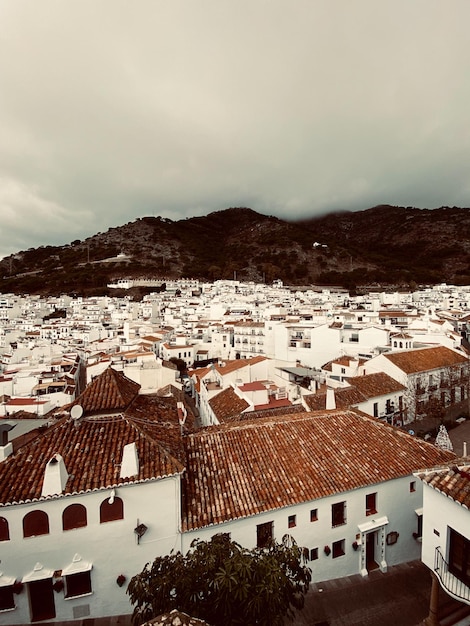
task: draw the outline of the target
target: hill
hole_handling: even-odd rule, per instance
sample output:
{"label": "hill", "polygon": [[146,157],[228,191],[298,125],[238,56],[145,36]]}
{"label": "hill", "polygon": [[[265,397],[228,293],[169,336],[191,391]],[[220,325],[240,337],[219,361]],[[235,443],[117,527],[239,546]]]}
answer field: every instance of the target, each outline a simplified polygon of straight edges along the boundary
{"label": "hill", "polygon": [[76,240],[64,246],[43,246],[16,253],[0,261],[1,292],[41,294],[105,294],[108,283],[123,277],[150,277],[164,280],[185,277],[213,280],[221,278],[270,282],[278,278],[291,285],[338,285],[350,288],[372,284],[406,286],[415,283],[440,283],[470,284],[470,210],[465,208],[418,209],[383,205],[362,211],[333,213],[299,221],[290,221],[260,214],[248,208],[232,208],[211,213],[206,216],[174,221],[158,217],[145,217],[82,240]]}

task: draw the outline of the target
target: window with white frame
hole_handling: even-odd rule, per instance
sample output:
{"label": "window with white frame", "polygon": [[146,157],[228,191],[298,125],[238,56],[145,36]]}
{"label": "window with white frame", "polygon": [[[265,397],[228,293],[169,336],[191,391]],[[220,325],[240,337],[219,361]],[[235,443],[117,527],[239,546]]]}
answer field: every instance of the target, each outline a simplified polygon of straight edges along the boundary
{"label": "window with white frame", "polygon": [[346,501],[341,501],[343,502],[336,503],[332,505],[332,527],[336,527],[341,525],[346,524]]}
{"label": "window with white frame", "polygon": [[90,562],[82,560],[81,556],[79,554],[75,554],[71,564],[62,570],[62,575],[65,587],[65,598],[72,598],[87,595],[92,593],[91,573],[92,565]]}
{"label": "window with white frame", "polygon": [[274,537],[273,530],[274,523],[271,521],[258,525],[257,526],[257,548],[263,548],[268,547],[272,541]]}
{"label": "window with white frame", "polygon": [[374,493],[366,494],[366,514],[367,516],[372,515],[377,513],[377,494],[375,491]]}
{"label": "window with white frame", "polygon": [[0,541],[6,541],[10,539],[9,530],[9,526],[8,522],[4,517],[0,517]]}
{"label": "window with white frame", "polygon": [[14,589],[13,585],[15,581],[15,577],[10,577],[0,574],[0,611],[9,611],[15,609],[14,593],[13,589]]}
{"label": "window with white frame", "polygon": [[23,534],[24,538],[42,535],[49,534],[49,519],[47,513],[41,510],[33,510],[26,514],[23,519]]}
{"label": "window with white frame", "polygon": [[345,553],[345,541],[346,540],[343,539],[333,542],[332,547],[332,558],[336,558],[344,555]]}

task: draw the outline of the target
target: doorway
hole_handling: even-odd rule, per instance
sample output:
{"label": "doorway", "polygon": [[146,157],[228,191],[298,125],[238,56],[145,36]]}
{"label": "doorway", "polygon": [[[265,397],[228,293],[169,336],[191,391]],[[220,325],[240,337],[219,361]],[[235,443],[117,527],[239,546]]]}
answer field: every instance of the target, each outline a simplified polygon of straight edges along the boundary
{"label": "doorway", "polygon": [[34,581],[28,583],[29,598],[31,615],[31,621],[34,622],[55,618],[56,614],[55,610],[54,595],[51,578],[48,578],[40,580]]}
{"label": "doorway", "polygon": [[376,555],[377,531],[373,531],[366,534],[366,544],[365,548],[366,566],[368,572],[377,569],[379,566],[376,560]]}

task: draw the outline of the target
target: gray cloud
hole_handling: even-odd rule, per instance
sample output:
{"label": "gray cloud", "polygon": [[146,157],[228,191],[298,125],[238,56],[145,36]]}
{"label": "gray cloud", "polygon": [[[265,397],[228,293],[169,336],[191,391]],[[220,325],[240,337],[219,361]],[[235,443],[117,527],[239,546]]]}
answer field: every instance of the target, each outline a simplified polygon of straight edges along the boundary
{"label": "gray cloud", "polygon": [[470,127],[467,121],[470,99],[470,57],[467,40],[470,6],[466,0],[456,0],[450,6],[437,0],[402,0],[380,4],[376,0],[222,1],[202,2],[143,0],[133,4],[119,0],[41,0],[5,0],[0,6],[0,211],[0,256],[33,246],[67,243],[145,215],[158,215],[178,219],[232,206],[250,206],[259,212],[295,218],[338,209],[362,209],[382,202],[432,208],[443,205],[469,206]]}

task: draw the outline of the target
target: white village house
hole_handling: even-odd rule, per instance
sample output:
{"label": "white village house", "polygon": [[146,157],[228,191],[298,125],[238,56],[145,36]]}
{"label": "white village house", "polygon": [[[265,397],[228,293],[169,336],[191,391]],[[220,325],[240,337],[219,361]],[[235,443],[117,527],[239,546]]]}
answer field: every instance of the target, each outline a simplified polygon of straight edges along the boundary
{"label": "white village house", "polygon": [[419,558],[421,545],[414,538],[422,505],[421,483],[412,472],[451,460],[453,455],[355,410],[307,412],[215,426],[182,436],[184,417],[190,428],[191,417],[180,398],[138,394],[140,386],[108,367],[50,428],[16,451],[5,439],[0,449],[0,537],[1,552],[0,621],[10,624],[78,619],[131,613],[124,584],[150,560],[173,550],[186,551],[194,537],[207,538],[218,532],[229,532],[233,539],[250,548],[289,533],[307,550],[314,581],[360,573]]}
{"label": "white village house", "polygon": [[437,346],[384,353],[365,362],[363,368],[366,373],[383,372],[400,382],[407,389],[404,400],[403,425],[422,416],[426,411],[426,405],[431,399],[435,399],[445,408],[468,399],[469,393],[469,364],[467,356],[463,353],[444,346]]}
{"label": "white village house", "polygon": [[433,583],[430,606],[430,613],[426,623],[430,626],[438,626],[439,586],[450,596],[462,604],[470,605],[470,467],[467,458],[466,460],[418,474],[423,483],[423,497],[422,526],[418,533],[422,538],[422,560],[432,573]]}
{"label": "white village house", "polygon": [[122,577],[127,578],[140,570],[148,559],[181,547],[180,476],[182,472],[179,417],[182,413],[175,399],[137,394],[140,386],[110,368],[89,385],[74,406],[44,433],[16,451],[5,439],[0,449],[0,534],[1,558],[0,593],[0,623],[19,624],[48,620],[63,621],[131,612]]}

